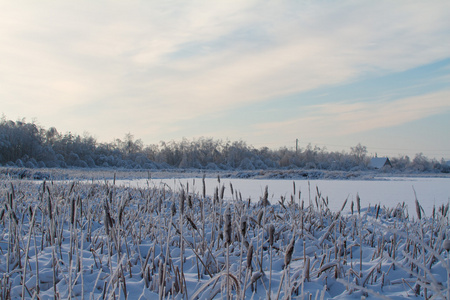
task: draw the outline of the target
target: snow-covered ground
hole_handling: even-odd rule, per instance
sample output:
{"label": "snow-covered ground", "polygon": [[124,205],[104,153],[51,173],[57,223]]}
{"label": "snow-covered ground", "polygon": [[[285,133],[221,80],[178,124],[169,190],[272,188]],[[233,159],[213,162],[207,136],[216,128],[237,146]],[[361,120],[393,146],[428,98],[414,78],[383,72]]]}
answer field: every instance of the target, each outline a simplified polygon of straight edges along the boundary
{"label": "snow-covered ground", "polygon": [[[298,193],[301,192],[301,199],[307,203],[314,200],[318,190],[322,196],[327,197],[329,202],[328,207],[333,211],[338,211],[347,198],[350,203],[359,195],[363,207],[378,205],[391,207],[399,203],[404,203],[408,206],[410,214],[415,212],[415,203],[416,195],[427,216],[431,214],[434,206],[446,205],[450,199],[450,178],[416,177],[383,177],[371,180],[298,180],[276,179],[255,179],[221,178],[220,182],[225,188],[224,198],[228,200],[236,196],[231,194],[231,184],[235,192],[239,191],[244,201],[249,198],[256,202],[263,196],[266,185],[268,186],[269,200],[272,204],[278,203],[282,196],[289,200],[294,191],[294,183],[296,190],[296,199],[298,199]],[[118,180],[117,184],[128,186],[144,187],[148,185],[153,186],[159,186],[163,184],[177,191],[183,186],[190,186],[191,191],[197,192],[202,190],[202,178],[179,178],[171,179],[165,178],[163,179]],[[212,197],[218,184],[218,178],[205,178],[207,195]],[[344,211],[348,212],[351,206],[347,206]]]}
{"label": "snow-covered ground", "polygon": [[[5,179],[0,181],[0,298],[60,299],[157,299],[225,299],[228,295],[234,299],[362,299],[448,298],[448,247],[450,250],[448,204],[448,179],[394,179],[373,181],[309,181],[271,180],[211,179],[187,178],[173,180],[129,181],[74,181],[34,182]],[[428,211],[436,203],[434,214]]]}

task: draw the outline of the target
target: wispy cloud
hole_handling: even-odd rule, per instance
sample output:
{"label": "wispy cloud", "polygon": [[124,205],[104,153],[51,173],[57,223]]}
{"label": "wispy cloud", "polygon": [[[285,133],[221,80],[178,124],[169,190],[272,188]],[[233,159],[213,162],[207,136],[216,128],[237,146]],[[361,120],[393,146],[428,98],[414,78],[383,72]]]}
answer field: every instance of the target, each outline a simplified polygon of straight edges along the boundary
{"label": "wispy cloud", "polygon": [[283,132],[291,136],[299,135],[305,138],[309,139],[337,136],[343,136],[372,130],[400,125],[439,114],[450,113],[450,90],[438,92],[414,97],[404,98],[392,101],[352,102],[329,103],[321,105],[313,105],[303,108],[307,113],[301,117],[284,121],[263,123],[256,125],[260,133],[266,135],[275,135],[279,132]]}
{"label": "wispy cloud", "polygon": [[[450,9],[449,1],[426,2],[358,1],[332,2],[291,1],[282,3],[269,3],[260,1],[192,2],[175,1],[163,2],[77,2],[27,2],[0,3],[0,57],[2,61],[0,76],[3,86],[0,91],[0,104],[5,113],[11,116],[31,116],[66,129],[91,131],[105,139],[120,135],[122,131],[131,131],[137,136],[151,138],[166,130],[186,135],[176,122],[199,122],[203,116],[216,114],[224,110],[230,110],[261,101],[276,101],[280,97],[332,85],[340,84],[376,75],[402,71],[448,57],[450,24],[447,13]],[[340,103],[333,106],[314,108],[333,119],[333,114],[327,110],[344,109],[342,116],[351,115],[350,109],[365,111],[366,107]],[[325,123],[320,128],[326,129],[328,123],[320,119],[322,114],[312,114],[306,123]],[[351,117],[336,122],[353,124]],[[414,117],[412,113],[401,115],[403,120]],[[386,124],[394,124],[391,117]],[[84,117],[95,114],[95,119]],[[343,127],[343,132],[351,131]]]}

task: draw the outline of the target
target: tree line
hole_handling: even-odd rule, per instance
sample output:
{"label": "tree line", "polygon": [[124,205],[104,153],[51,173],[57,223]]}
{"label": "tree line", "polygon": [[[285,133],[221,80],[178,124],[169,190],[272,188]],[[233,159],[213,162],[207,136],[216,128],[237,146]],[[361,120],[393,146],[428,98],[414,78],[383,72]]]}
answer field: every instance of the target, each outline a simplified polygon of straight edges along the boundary
{"label": "tree line", "polygon": [[[310,144],[303,149],[295,150],[284,147],[275,150],[264,147],[257,149],[243,141],[232,141],[209,138],[201,138],[190,140],[173,141],[150,145],[144,145],[141,139],[135,139],[131,133],[127,134],[121,139],[117,139],[108,143],[100,143],[88,133],[81,135],[70,133],[60,133],[55,127],[45,128],[33,122],[27,122],[23,119],[14,121],[2,117],[0,123],[0,165],[4,166],[34,168],[67,168],[71,167],[86,168],[159,169],[180,168],[184,169],[227,170],[290,169],[303,168],[307,169],[338,170],[347,171],[368,169],[369,159],[366,147],[360,144],[350,148],[350,151],[330,152],[324,148],[314,147]],[[430,159],[419,153],[413,158],[403,155],[391,158],[392,170],[414,172],[436,172],[449,173],[449,165],[443,160]]]}

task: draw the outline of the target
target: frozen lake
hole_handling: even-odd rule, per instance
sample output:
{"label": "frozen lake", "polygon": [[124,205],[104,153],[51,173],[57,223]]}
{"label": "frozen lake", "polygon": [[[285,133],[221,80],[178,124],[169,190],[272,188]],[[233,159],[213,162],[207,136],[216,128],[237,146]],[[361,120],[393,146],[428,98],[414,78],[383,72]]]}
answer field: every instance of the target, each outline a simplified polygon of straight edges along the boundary
{"label": "frozen lake", "polygon": [[[376,204],[381,204],[381,206],[394,207],[399,203],[405,202],[409,208],[410,214],[415,214],[415,198],[414,189],[427,217],[432,213],[433,205],[439,206],[448,203],[450,198],[450,178],[417,178],[399,177],[397,178],[381,178],[381,180],[294,180],[268,179],[251,179],[221,178],[220,183],[217,178],[205,178],[207,195],[213,196],[216,187],[225,186],[224,199],[232,199],[230,183],[233,185],[233,189],[241,193],[243,201],[249,198],[253,201],[258,201],[263,196],[265,187],[268,186],[269,200],[273,203],[278,203],[281,196],[286,197],[286,201],[290,201],[291,196],[294,192],[294,181],[296,189],[295,200],[298,204],[299,191],[302,199],[307,207],[310,198],[313,203],[317,193],[316,186],[324,199],[328,197],[330,210],[339,210],[347,197],[348,202],[344,211],[349,211],[351,200],[356,201],[356,194],[360,195],[362,207],[374,206]],[[152,186],[166,185],[172,189],[179,190],[181,185],[185,186],[189,185],[189,192],[202,193],[202,178],[178,178],[176,179],[127,180],[118,180],[115,184],[145,187],[148,183]]]}

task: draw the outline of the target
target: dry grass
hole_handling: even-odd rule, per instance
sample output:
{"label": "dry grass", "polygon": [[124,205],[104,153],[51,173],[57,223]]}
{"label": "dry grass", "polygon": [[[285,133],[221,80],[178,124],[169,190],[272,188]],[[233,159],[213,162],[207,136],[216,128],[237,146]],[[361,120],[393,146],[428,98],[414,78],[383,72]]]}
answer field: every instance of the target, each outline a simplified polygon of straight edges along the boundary
{"label": "dry grass", "polygon": [[[55,182],[33,183],[4,181],[0,183],[2,192],[0,217],[1,249],[0,266],[1,270],[0,289],[2,300],[16,297],[37,299],[50,290],[56,298],[127,299],[131,290],[130,282],[142,282],[145,288],[163,298],[178,296],[184,299],[193,298],[234,297],[243,299],[253,294],[276,299],[299,295],[309,298],[308,285],[312,280],[326,286],[343,285],[349,294],[356,293],[367,295],[373,289],[395,286],[396,282],[385,280],[392,272],[409,284],[404,294],[443,298],[449,297],[446,279],[436,275],[435,268],[443,268],[448,273],[448,207],[441,207],[428,219],[422,213],[417,199],[417,219],[410,219],[406,207],[364,209],[360,207],[359,195],[356,200],[358,214],[344,214],[345,201],[340,212],[333,212],[328,207],[328,201],[317,188],[315,198],[307,207],[294,185],[290,202],[281,201],[280,205],[270,205],[267,186],[259,204],[243,201],[230,185],[232,200],[224,201],[226,187],[220,185],[219,177],[215,197],[207,197],[204,187],[201,194],[190,190],[188,186],[172,192],[167,186],[140,188],[119,187],[108,183]],[[43,276],[39,271],[50,256],[52,274]],[[197,284],[186,282],[188,273],[196,272]],[[323,298],[327,290],[317,291]],[[21,284],[20,288],[15,288],[18,279]],[[272,268],[273,260],[277,267]]]}

